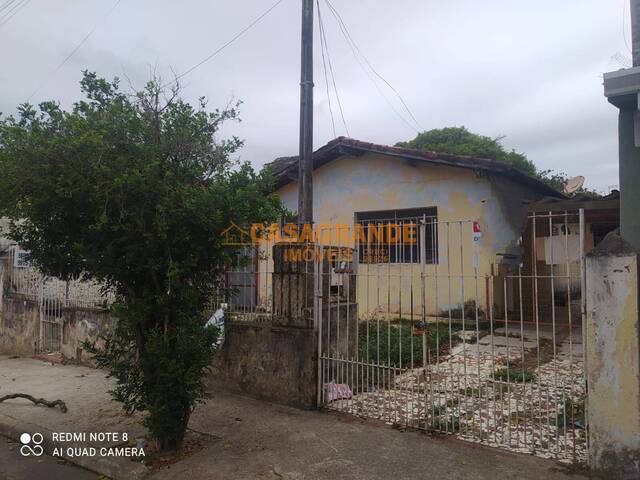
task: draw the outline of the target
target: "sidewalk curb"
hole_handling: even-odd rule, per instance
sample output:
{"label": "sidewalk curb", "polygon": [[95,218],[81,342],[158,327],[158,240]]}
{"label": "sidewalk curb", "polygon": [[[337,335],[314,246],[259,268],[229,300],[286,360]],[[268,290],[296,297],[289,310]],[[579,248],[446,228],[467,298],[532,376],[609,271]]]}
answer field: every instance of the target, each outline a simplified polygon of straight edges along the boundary
{"label": "sidewalk curb", "polygon": [[[151,472],[143,465],[125,458],[114,459],[101,457],[70,457],[65,454],[60,456],[69,462],[101,475],[104,475],[114,480],[125,479],[139,480],[144,478]],[[50,452],[55,448],[60,448],[63,453],[72,445],[51,441],[53,431],[49,429],[32,423],[24,422],[4,414],[0,414],[0,435],[11,439],[18,442],[21,434],[26,432],[31,433],[37,432],[42,434],[44,438],[43,446],[46,452]]]}

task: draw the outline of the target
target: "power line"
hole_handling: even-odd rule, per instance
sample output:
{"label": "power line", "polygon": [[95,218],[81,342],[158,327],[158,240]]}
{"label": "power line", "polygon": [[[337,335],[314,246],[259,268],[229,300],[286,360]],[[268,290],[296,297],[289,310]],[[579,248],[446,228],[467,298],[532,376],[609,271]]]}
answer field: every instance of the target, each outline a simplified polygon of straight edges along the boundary
{"label": "power line", "polygon": [[0,15],[0,23],[11,16],[12,16],[12,12],[13,12],[20,8],[21,4],[23,4],[28,0],[18,0],[17,4],[14,0],[6,2],[3,6],[3,10],[10,6],[9,10],[8,10]]}
{"label": "power line", "polygon": [[338,25],[345,39],[353,54],[355,59],[359,66],[374,86],[379,94],[385,101],[395,115],[406,125],[412,130],[416,131],[418,134],[420,131],[412,123],[408,121],[389,99],[385,93],[384,93],[368,68],[363,63],[345,30],[338,20],[334,13],[334,16],[338,22]]}
{"label": "power line", "polygon": [[334,138],[337,137],[334,116],[331,101],[327,72],[327,68],[326,64],[324,42],[322,32],[324,27],[321,20],[320,11],[320,5],[319,0],[316,0],[318,10],[318,14],[321,46],[322,61],[326,92],[331,120],[333,135]]}
{"label": "power line", "polygon": [[218,49],[190,68],[175,77],[173,82],[169,82],[163,86],[165,87],[185,76],[217,55],[243,35],[254,26],[257,24],[281,3],[285,0],[279,0],[265,11],[251,23]]}
{"label": "power line", "polygon": [[0,20],[0,27],[7,23],[18,13],[28,4],[29,4],[31,0],[19,0],[19,3],[15,4],[11,9],[4,13]]}
{"label": "power line", "polygon": [[[347,26],[342,17],[335,7],[331,4],[330,0],[325,0],[331,11],[338,22],[345,37],[350,45],[352,45],[364,60],[369,68],[374,74],[378,78],[391,89],[398,98],[409,115],[415,124],[420,130],[424,130],[416,118],[400,93],[375,69],[359,47],[351,35]],[[416,131],[420,131],[413,127]]]}
{"label": "power line", "polygon": [[[95,23],[93,27],[82,39],[58,65],[52,73],[48,75],[47,80],[52,78],[75,54],[87,41],[92,35],[96,30],[101,22],[104,22],[108,18],[121,2],[123,0],[116,0],[110,9],[99,21]],[[43,88],[46,83],[46,80],[28,97],[27,102]]]}
{"label": "power line", "polygon": [[343,109],[335,79],[335,76],[332,64],[330,55],[326,36],[324,26],[322,19],[320,10],[318,10],[318,15],[320,27],[320,32],[322,40],[323,38],[322,45],[326,53],[327,61],[332,82],[334,91],[339,108],[343,125],[345,129],[347,136],[350,137],[349,131],[344,115]]}
{"label": "power line", "polygon": [[15,3],[16,0],[7,0],[4,4],[0,5],[0,12],[5,9],[12,4]]}

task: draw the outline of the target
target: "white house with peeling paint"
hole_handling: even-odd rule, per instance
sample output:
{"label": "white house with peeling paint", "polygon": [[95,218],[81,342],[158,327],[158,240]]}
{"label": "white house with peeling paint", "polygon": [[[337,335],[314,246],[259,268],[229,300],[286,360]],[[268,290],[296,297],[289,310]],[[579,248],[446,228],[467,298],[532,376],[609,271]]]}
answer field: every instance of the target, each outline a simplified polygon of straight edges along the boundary
{"label": "white house with peeling paint", "polygon": [[[359,249],[354,262],[359,280],[357,290],[359,317],[364,317],[383,310],[389,315],[418,317],[423,308],[430,316],[472,300],[485,311],[496,301],[488,298],[491,290],[488,279],[494,269],[519,263],[522,258],[521,238],[526,222],[528,205],[544,197],[562,198],[561,194],[543,183],[500,161],[378,145],[339,136],[314,153],[313,196],[315,225],[347,226],[380,224],[385,222],[426,224],[419,231],[417,245],[347,245]],[[298,157],[278,158],[270,164],[277,181],[276,193],[288,209],[296,212],[298,196]],[[376,255],[365,255],[373,250]]]}

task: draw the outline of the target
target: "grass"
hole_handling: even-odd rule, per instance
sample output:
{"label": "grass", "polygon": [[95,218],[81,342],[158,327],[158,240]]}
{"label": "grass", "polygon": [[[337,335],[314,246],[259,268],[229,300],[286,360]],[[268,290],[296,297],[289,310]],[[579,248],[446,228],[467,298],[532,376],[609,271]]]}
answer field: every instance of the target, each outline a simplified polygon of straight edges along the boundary
{"label": "grass", "polygon": [[450,433],[456,433],[460,431],[461,427],[460,422],[458,417],[453,414],[448,414],[442,415],[428,419],[427,425],[432,429],[434,424],[438,431],[446,431]]}
{"label": "grass", "polygon": [[503,367],[495,371],[494,376],[496,380],[505,382],[514,383],[529,383],[534,381],[537,379],[537,375],[533,370],[520,367],[510,367],[512,368]]}
{"label": "grass", "polygon": [[[404,319],[395,319],[390,321],[373,319],[368,321],[369,329],[367,338],[367,321],[360,325],[359,329],[358,348],[359,358],[363,361],[367,361],[380,364],[400,368],[421,367],[423,355],[423,335],[412,336],[412,327],[416,327],[416,322]],[[458,343],[460,339],[456,333],[461,329],[461,325],[451,324],[452,335],[450,344],[449,324],[445,322],[429,323],[426,328],[427,356],[434,356],[438,350],[441,355],[447,353],[450,347]]]}

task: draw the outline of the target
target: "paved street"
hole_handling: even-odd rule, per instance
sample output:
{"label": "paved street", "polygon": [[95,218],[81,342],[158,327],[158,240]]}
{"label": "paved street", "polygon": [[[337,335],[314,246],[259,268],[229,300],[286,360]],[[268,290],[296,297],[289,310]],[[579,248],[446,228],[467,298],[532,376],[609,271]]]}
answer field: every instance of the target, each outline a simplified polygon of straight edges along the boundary
{"label": "paved street", "polygon": [[3,437],[0,437],[0,480],[38,480],[42,479],[51,480],[96,480],[100,477],[93,473],[70,464],[61,463],[60,460],[46,455],[38,458],[32,457],[23,457],[19,452],[19,445]]}

